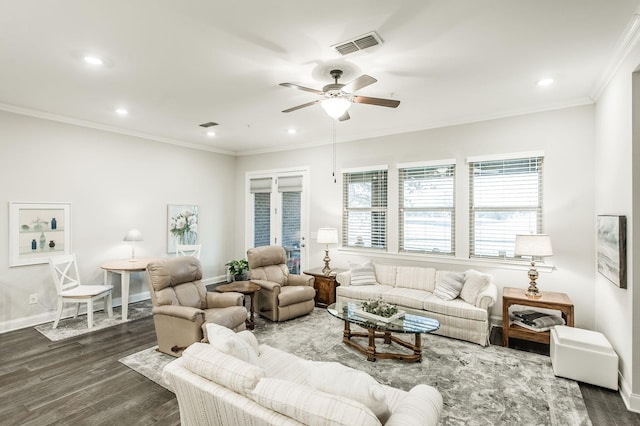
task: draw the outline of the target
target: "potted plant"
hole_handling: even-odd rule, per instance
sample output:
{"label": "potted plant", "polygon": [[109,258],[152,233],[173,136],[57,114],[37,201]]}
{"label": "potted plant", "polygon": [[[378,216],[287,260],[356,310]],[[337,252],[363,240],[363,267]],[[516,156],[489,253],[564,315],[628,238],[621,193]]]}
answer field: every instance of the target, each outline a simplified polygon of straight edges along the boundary
{"label": "potted plant", "polygon": [[244,259],[234,260],[229,261],[226,265],[230,275],[233,279],[233,281],[243,281],[247,279],[247,272],[249,268],[248,261]]}

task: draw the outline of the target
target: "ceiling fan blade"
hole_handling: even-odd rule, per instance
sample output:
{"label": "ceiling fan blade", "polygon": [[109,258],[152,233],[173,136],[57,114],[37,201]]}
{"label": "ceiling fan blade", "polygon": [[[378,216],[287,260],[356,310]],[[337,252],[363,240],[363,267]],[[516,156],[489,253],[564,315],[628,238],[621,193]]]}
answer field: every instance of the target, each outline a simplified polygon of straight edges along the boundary
{"label": "ceiling fan blade", "polygon": [[282,111],[284,113],[286,113],[298,110],[302,108],[314,105],[320,102],[320,100],[317,100],[310,102],[293,107],[290,108]]}
{"label": "ceiling fan blade", "polygon": [[347,92],[352,93],[356,92],[356,91],[374,83],[378,81],[374,78],[367,75],[363,75],[346,84],[342,89]]}
{"label": "ceiling fan blade", "polygon": [[350,119],[350,115],[349,115],[348,111],[345,111],[345,113],[337,119],[340,121],[345,121]]}
{"label": "ceiling fan blade", "polygon": [[387,99],[369,97],[361,96],[354,96],[351,100],[355,103],[361,103],[381,106],[395,108],[400,104],[400,101]]}
{"label": "ceiling fan blade", "polygon": [[280,83],[280,86],[293,88],[299,90],[305,91],[319,95],[324,95],[324,92],[314,89],[301,86],[291,83]]}

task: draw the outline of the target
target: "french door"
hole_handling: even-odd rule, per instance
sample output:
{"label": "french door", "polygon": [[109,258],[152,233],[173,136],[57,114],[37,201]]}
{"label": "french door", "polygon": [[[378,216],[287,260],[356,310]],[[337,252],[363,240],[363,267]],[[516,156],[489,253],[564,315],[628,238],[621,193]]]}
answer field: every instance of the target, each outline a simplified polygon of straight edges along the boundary
{"label": "french door", "polygon": [[247,174],[247,185],[248,189],[246,243],[247,248],[269,245],[279,245],[284,247],[287,257],[287,265],[291,273],[298,274],[306,267],[307,221],[307,202],[305,189],[308,173],[306,169],[298,169],[274,172],[256,172]]}

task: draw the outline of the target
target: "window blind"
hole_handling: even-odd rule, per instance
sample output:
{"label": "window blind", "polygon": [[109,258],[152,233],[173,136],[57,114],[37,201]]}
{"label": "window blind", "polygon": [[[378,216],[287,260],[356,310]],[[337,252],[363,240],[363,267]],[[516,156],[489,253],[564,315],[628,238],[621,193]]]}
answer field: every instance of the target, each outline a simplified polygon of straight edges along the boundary
{"label": "window blind", "polygon": [[373,170],[369,171],[347,172],[343,173],[343,247],[361,247],[381,249],[387,249],[387,170]]}
{"label": "window blind", "polygon": [[526,158],[471,162],[469,166],[470,210],[470,257],[514,258],[515,234],[525,233],[543,233],[543,201],[543,156]]}
{"label": "window blind", "polygon": [[417,167],[400,168],[398,171],[399,185],[399,251],[453,255],[455,251],[455,203],[454,199],[455,177],[455,164],[442,164]]}
{"label": "window blind", "polygon": [[250,179],[250,193],[270,193],[272,189],[272,177],[266,178],[258,178]]}

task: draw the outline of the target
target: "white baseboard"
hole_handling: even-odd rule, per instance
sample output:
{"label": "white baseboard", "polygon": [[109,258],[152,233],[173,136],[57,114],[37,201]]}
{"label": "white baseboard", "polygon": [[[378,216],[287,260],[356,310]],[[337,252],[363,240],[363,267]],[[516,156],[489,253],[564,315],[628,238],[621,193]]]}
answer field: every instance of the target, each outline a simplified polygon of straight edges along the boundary
{"label": "white baseboard", "polygon": [[619,392],[625,405],[628,410],[633,412],[640,413],[640,395],[632,393],[630,388],[627,382],[619,371]]}
{"label": "white baseboard", "polygon": [[[49,311],[26,317],[19,318],[3,322],[0,322],[0,334],[24,328],[31,327],[41,324],[55,321],[57,315],[55,310]],[[150,295],[148,291],[138,293],[129,295],[129,303],[133,303],[150,299]],[[206,285],[214,284],[222,282],[226,282],[226,276],[219,276],[205,279],[201,281]],[[75,312],[75,307],[69,305],[69,307],[63,310],[62,318],[72,317]],[[114,307],[123,305],[121,298],[114,298],[112,302]],[[100,308],[102,302],[100,301],[95,304]],[[86,311],[86,307],[85,310],[81,306],[81,314]]]}

